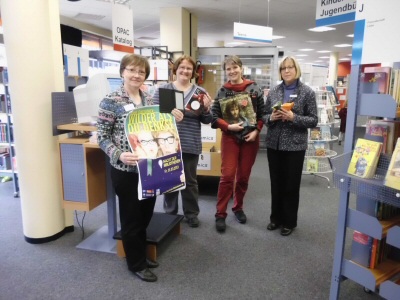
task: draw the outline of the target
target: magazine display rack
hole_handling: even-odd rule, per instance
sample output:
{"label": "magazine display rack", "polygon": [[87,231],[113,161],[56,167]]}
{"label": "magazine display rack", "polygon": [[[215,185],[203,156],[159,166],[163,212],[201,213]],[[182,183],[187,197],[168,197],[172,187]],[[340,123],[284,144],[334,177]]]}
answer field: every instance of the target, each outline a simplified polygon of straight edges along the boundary
{"label": "magazine display rack", "polygon": [[397,113],[395,100],[390,95],[382,94],[358,94],[361,69],[360,65],[352,65],[349,98],[358,100],[349,103],[349,111],[347,123],[344,154],[331,159],[334,185],[340,190],[340,198],[333,268],[331,281],[330,300],[338,299],[341,281],[348,279],[358,283],[366,289],[375,292],[386,299],[397,299],[400,294],[400,286],[398,277],[400,273],[400,263],[392,260],[387,260],[380,263],[373,269],[361,266],[350,259],[344,258],[347,227],[379,240],[386,237],[386,243],[400,249],[400,226],[395,222],[389,224],[358,210],[349,208],[349,194],[351,193],[377,202],[386,203],[395,207],[400,207],[400,190],[393,189],[384,185],[384,178],[392,156],[381,153],[375,175],[372,179],[365,179],[349,175],[347,171],[352,155],[351,150],[354,146],[354,134],[357,115],[383,117],[393,119],[397,117]]}
{"label": "magazine display rack", "polygon": [[[318,114],[317,137],[313,137],[312,134],[313,129],[309,129],[309,135],[308,148],[306,152],[303,168],[303,175],[313,175],[317,177],[323,178],[328,181],[328,188],[330,188],[330,179],[324,174],[330,174],[332,170],[329,162],[329,158],[336,156],[338,153],[332,150],[332,143],[338,140],[337,136],[332,135],[334,125],[339,123],[334,118],[334,116],[337,104],[333,94],[329,91],[316,91],[316,98]],[[328,129],[328,133],[326,136],[321,129],[323,127]]]}
{"label": "magazine display rack", "polygon": [[8,176],[12,177],[14,188],[14,197],[18,197],[19,193],[18,174],[16,168],[16,154],[14,141],[13,136],[13,120],[11,103],[11,99],[9,91],[8,80],[8,74],[6,68],[0,68],[0,85],[2,86],[0,94],[1,94],[0,107],[0,148],[6,149],[6,153],[0,153],[0,176]]}

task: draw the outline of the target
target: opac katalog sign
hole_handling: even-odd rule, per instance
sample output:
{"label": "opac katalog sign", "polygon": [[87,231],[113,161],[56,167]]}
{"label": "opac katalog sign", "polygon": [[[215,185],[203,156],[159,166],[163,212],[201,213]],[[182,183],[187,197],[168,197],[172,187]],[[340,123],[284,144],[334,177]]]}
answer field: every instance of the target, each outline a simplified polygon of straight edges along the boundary
{"label": "opac katalog sign", "polygon": [[112,27],[114,50],[119,51],[130,53],[134,53],[134,37],[133,16],[133,12],[130,6],[123,5],[114,3],[112,7]]}

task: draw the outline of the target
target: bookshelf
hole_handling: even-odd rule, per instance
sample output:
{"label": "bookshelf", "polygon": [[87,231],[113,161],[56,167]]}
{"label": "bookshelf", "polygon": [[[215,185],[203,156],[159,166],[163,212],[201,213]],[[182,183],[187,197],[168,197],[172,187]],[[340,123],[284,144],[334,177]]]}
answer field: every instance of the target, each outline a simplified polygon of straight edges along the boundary
{"label": "bookshelf", "polygon": [[400,274],[400,261],[385,260],[381,262],[373,269],[362,266],[344,257],[344,251],[346,244],[346,233],[348,228],[353,229],[379,240],[386,238],[386,243],[400,249],[400,228],[397,221],[382,221],[359,210],[349,209],[349,195],[354,194],[376,202],[385,203],[400,209],[400,191],[384,186],[384,179],[391,157],[387,154],[381,154],[374,178],[370,179],[359,178],[348,174],[347,169],[351,159],[354,140],[357,115],[370,116],[394,119],[398,117],[396,102],[392,96],[385,94],[366,94],[360,87],[361,65],[352,65],[349,95],[349,103],[344,154],[331,159],[333,174],[333,183],[340,191],[340,197],[337,230],[335,245],[333,268],[331,282],[330,299],[338,299],[341,282],[345,279],[349,279],[387,299],[397,299],[400,292],[400,284],[397,278]]}
{"label": "bookshelf", "polygon": [[8,176],[12,178],[13,183],[14,187],[14,197],[18,197],[19,195],[18,175],[16,167],[16,151],[14,142],[13,127],[13,119],[11,101],[10,93],[8,83],[8,72],[6,68],[0,67],[0,84],[1,88],[0,97],[0,134],[0,176],[4,177]]}
{"label": "bookshelf", "polygon": [[336,156],[338,153],[332,150],[332,143],[338,140],[338,137],[332,134],[334,126],[339,122],[334,117],[337,104],[333,94],[330,91],[323,90],[319,91],[316,91],[316,98],[318,113],[318,124],[316,128],[309,129],[308,149],[306,151],[303,167],[303,175],[313,175],[317,177],[323,178],[328,181],[328,188],[330,188],[330,179],[326,175],[332,172],[332,170],[329,162],[329,158]]}

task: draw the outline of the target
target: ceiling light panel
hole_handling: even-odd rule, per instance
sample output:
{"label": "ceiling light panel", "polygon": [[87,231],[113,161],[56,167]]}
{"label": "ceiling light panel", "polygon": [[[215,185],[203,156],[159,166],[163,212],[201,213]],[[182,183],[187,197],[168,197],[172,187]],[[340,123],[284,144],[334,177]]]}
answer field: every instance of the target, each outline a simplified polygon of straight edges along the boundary
{"label": "ceiling light panel", "polygon": [[325,26],[319,26],[321,27],[317,27],[308,29],[309,31],[318,32],[324,32],[329,31],[336,30],[336,28]]}

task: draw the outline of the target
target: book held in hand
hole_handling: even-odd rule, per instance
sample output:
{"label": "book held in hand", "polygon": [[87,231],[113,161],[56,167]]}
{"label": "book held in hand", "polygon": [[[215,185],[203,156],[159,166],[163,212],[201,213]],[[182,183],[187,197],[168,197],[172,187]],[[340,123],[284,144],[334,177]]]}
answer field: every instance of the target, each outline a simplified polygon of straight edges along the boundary
{"label": "book held in hand", "polygon": [[219,101],[222,113],[222,117],[228,124],[242,123],[244,130],[235,133],[239,140],[243,140],[245,136],[256,128],[256,115],[254,111],[252,102],[250,97],[248,93],[238,93],[230,97],[220,99]]}
{"label": "book held in hand", "polygon": [[382,148],[382,143],[365,139],[359,138],[356,143],[350,163],[348,169],[347,173],[363,178],[372,178],[375,174],[376,169],[379,158]]}
{"label": "book held in hand", "polygon": [[184,111],[184,95],[182,91],[172,90],[174,89],[159,88],[159,105],[160,113],[171,113],[172,110],[176,108],[182,111]]}

